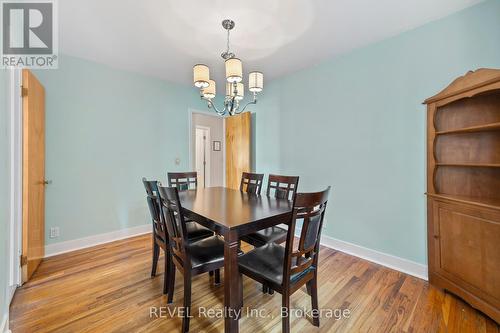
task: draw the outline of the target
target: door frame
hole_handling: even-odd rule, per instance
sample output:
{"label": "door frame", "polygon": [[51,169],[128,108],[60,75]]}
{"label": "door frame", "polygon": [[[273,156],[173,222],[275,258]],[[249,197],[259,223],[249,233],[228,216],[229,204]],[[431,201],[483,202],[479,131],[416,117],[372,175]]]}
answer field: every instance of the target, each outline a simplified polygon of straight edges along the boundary
{"label": "door frame", "polygon": [[[22,284],[20,259],[22,244],[22,150],[23,118],[21,89],[22,81],[22,73],[20,69],[7,69],[7,99],[6,103],[7,113],[8,148],[8,155],[9,189],[8,206],[9,214],[6,233],[7,235],[7,274],[6,285],[0,287],[5,288],[6,301],[7,305],[10,305],[17,287]],[[7,326],[8,324],[8,311],[7,313]]]}
{"label": "door frame", "polygon": [[10,194],[11,198],[10,203],[10,236],[11,240],[10,249],[10,265],[11,269],[10,276],[10,285],[12,289],[12,297],[16,287],[22,283],[20,259],[22,248],[22,196],[22,190],[23,170],[22,166],[23,123],[22,92],[21,94],[22,78],[22,71],[19,69],[14,69],[10,71],[9,83],[10,97],[10,160]]}
{"label": "door frame", "polygon": [[[226,181],[225,177],[226,169],[226,150],[225,152],[226,139],[225,135],[226,129],[226,125],[225,118],[218,115],[213,111],[203,111],[198,109],[188,108],[188,163],[190,170],[195,170],[195,162],[192,157],[194,153],[194,145],[192,141],[193,134],[192,132],[193,114],[200,114],[204,115],[218,118],[222,118],[223,124],[223,139],[221,148],[223,153],[223,186],[226,186]],[[210,145],[211,148],[211,142]]]}
{"label": "door frame", "polygon": [[[199,129],[204,130],[208,133],[206,138],[205,145],[206,147],[208,144],[208,151],[205,151],[205,159],[206,165],[204,178],[206,186],[206,187],[210,187],[211,185],[211,128],[206,126],[199,125],[195,125],[195,138],[196,136],[196,129]],[[196,148],[195,150],[196,142],[197,141],[193,142],[193,150],[196,155]],[[195,171],[196,171],[196,158],[193,162],[193,166]],[[208,173],[208,178],[206,177],[207,175]]]}

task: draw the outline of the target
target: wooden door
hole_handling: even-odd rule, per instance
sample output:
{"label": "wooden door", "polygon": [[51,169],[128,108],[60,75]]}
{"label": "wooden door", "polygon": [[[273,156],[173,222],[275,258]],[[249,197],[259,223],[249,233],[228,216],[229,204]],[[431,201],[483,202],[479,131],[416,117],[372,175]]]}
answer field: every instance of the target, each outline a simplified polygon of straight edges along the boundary
{"label": "wooden door", "polygon": [[238,115],[225,118],[226,138],[226,187],[235,189],[239,189],[242,172],[250,172],[251,166],[251,115],[249,111]]}
{"label": "wooden door", "polygon": [[22,279],[23,283],[29,279],[40,263],[44,255],[45,225],[44,221],[45,213],[45,119],[45,93],[44,88],[30,70],[23,70],[22,76],[23,134],[23,200],[22,255],[21,263],[22,269]]}

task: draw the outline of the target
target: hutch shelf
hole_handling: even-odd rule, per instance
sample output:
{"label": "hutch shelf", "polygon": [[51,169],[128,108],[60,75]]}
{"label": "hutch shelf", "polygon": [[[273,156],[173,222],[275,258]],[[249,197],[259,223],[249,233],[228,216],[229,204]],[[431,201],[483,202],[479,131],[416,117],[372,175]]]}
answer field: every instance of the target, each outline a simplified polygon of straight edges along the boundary
{"label": "hutch shelf", "polygon": [[427,207],[429,280],[431,284],[455,294],[500,323],[500,69],[479,69],[458,78],[442,91],[424,102],[427,106]]}

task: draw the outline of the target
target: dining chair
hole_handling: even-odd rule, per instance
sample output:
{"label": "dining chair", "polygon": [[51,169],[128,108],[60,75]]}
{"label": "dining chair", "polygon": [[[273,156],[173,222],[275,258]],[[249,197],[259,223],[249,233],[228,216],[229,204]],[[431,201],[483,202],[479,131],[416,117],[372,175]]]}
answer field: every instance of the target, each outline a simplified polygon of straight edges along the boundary
{"label": "dining chair", "polygon": [[[164,294],[168,294],[167,282],[168,278],[166,269],[171,258],[168,246],[168,239],[166,225],[162,222],[161,213],[162,209],[158,192],[158,181],[154,180],[149,181],[145,178],[142,178],[143,183],[146,191],[148,207],[151,215],[153,228],[152,237],[152,248],[153,246],[151,277],[156,275],[158,261],[161,248],[164,252],[165,264],[165,268],[163,292]],[[200,229],[200,225],[194,222],[186,222],[186,228],[189,241],[196,241],[213,235],[213,232],[205,228]],[[216,277],[216,280],[221,278]],[[204,229],[208,231],[207,233]]]}
{"label": "dining chair", "polygon": [[[180,191],[192,190],[196,190],[198,182],[197,181],[197,172],[168,172],[167,177],[168,187],[176,187]],[[209,234],[210,236],[213,235],[213,232],[195,222],[198,229],[200,233]],[[186,222],[191,222],[192,220],[185,218]]]}
{"label": "dining chair", "polygon": [[243,172],[240,184],[240,191],[243,192],[251,194],[261,194],[261,191],[264,174],[253,173]]}
{"label": "dining chair", "polygon": [[[147,202],[152,220],[153,231],[152,232],[152,242],[153,252],[151,276],[152,278],[156,275],[158,259],[159,259],[160,247],[165,252],[165,267],[167,267],[170,256],[168,252],[168,248],[167,244],[168,240],[165,227],[160,218],[160,209],[157,184],[157,181],[149,181],[145,178],[141,178],[147,194]],[[164,285],[164,294],[167,290],[166,288],[167,284],[165,278]]]}
{"label": "dining chair", "polygon": [[[175,187],[179,190],[177,191],[196,190],[198,183],[197,171],[191,171],[189,172],[167,172],[167,181],[169,187]],[[210,234],[211,237],[214,233],[208,229],[202,226],[188,218],[184,217],[186,222],[193,222],[197,225],[201,233],[202,229],[205,234]],[[208,273],[212,276],[214,275],[213,270]],[[220,272],[214,272],[217,274]]]}
{"label": "dining chair", "polygon": [[[274,197],[278,199],[286,199],[292,202],[298,188],[299,176],[290,176],[276,175],[270,174],[268,180],[266,195],[270,197]],[[256,247],[262,246],[270,242],[274,242],[279,244],[286,241],[287,233],[287,229],[277,226],[273,226],[248,235],[243,236],[241,239],[246,242]]]}
{"label": "dining chair", "polygon": [[[290,306],[290,296],[305,285],[310,296],[313,312],[318,312],[318,263],[321,233],[330,189],[329,186],[325,191],[313,193],[298,193],[294,200],[293,213],[288,227],[286,247],[272,242],[260,247],[257,247],[238,258],[240,272],[282,294],[282,308],[289,310]],[[294,243],[296,224],[297,220],[303,220],[302,228],[296,249],[294,249]],[[282,317],[282,332],[286,333],[290,332],[290,317],[286,315]],[[319,327],[319,316],[313,316],[313,325]]]}
{"label": "dining chair", "polygon": [[[286,199],[292,202],[296,193],[299,180],[299,176],[293,176],[277,175],[269,174],[266,195],[269,197],[273,197],[279,199]],[[279,226],[268,227],[251,234],[241,237],[242,240],[256,247],[262,246],[270,242],[272,242],[280,244],[286,241],[287,233],[287,229]],[[264,284],[261,289],[265,293],[273,294],[273,290],[268,288]]]}
{"label": "dining chair", "polygon": [[179,190],[175,187],[165,187],[159,186],[159,194],[162,206],[162,217],[167,229],[169,250],[172,255],[172,260],[169,264],[168,271],[170,277],[168,288],[168,303],[172,302],[175,283],[175,274],[176,268],[183,274],[184,280],[184,316],[182,322],[182,332],[189,332],[189,321],[191,310],[191,278],[193,276],[212,271],[219,272],[219,270],[224,264],[224,241],[220,236],[216,235],[192,242],[188,241],[186,225],[179,196]]}
{"label": "dining chair", "polygon": [[197,172],[168,172],[167,175],[168,187],[177,187],[179,191],[182,191],[192,189],[197,189],[198,182],[197,179]]}

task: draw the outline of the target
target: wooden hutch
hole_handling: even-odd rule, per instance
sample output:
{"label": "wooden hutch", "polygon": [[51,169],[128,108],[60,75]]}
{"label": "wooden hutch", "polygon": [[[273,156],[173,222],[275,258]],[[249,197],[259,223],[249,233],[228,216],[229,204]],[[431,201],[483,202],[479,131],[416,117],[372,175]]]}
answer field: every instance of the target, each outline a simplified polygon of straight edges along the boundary
{"label": "wooden hutch", "polygon": [[457,295],[498,322],[500,322],[500,69],[480,69],[468,73],[452,82],[447,88],[424,102],[427,106],[427,135],[428,269],[430,283]]}

